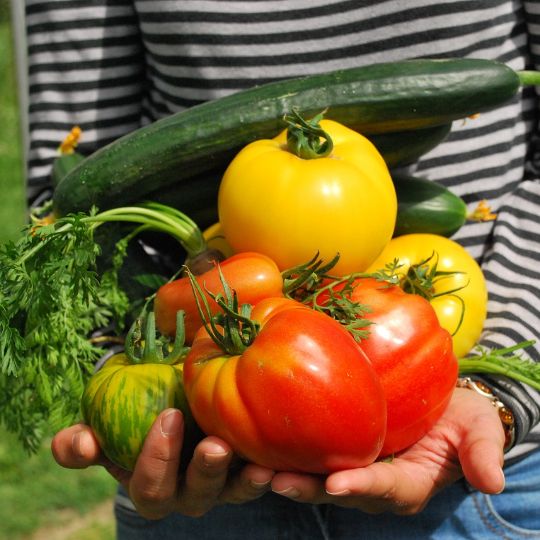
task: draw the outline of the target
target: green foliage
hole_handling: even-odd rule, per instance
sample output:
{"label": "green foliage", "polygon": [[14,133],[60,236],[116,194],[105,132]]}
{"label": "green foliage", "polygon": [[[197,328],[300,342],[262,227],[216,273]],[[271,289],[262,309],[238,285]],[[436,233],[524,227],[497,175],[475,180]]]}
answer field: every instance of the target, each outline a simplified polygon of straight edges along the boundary
{"label": "green foliage", "polygon": [[85,382],[103,351],[88,339],[93,330],[106,326],[113,321],[122,321],[128,307],[128,300],[117,284],[116,276],[122,257],[115,258],[116,267],[101,275],[96,272],[96,261],[100,250],[93,237],[93,228],[84,222],[80,216],[72,216],[52,225],[30,229],[16,242],[9,242],[0,248],[0,421],[11,431],[18,434],[23,446],[30,451],[35,451],[48,428],[57,430],[79,419],[79,405]]}
{"label": "green foliage", "polygon": [[[62,217],[49,224],[34,217],[36,224],[28,227],[18,240],[0,246],[0,422],[19,437],[25,448],[31,452],[37,448],[47,429],[59,430],[80,418],[80,402],[85,385],[103,351],[88,338],[94,330],[114,325],[117,331],[122,331],[130,310],[130,300],[119,282],[119,272],[126,258],[128,242],[142,230],[156,230],[168,234],[179,241],[190,254],[198,255],[206,250],[206,243],[196,224],[183,214],[163,205],[145,203],[137,206],[115,208],[99,213],[95,211]],[[94,234],[97,227],[110,222],[134,223],[138,226],[114,244],[109,255],[109,269],[97,268],[101,247]]]}
{"label": "green foliage", "polygon": [[499,374],[523,382],[540,391],[540,364],[531,360],[522,353],[535,344],[534,340],[522,342],[510,347],[491,350],[481,346],[475,347],[470,356],[459,359],[459,368],[460,374],[479,374],[477,373]]}

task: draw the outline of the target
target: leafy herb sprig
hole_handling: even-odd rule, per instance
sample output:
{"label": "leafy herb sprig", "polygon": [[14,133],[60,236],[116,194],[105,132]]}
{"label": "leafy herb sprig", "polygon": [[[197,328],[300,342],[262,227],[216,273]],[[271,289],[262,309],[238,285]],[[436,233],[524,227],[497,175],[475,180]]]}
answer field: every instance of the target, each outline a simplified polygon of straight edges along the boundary
{"label": "leafy herb sprig", "polygon": [[510,347],[495,349],[489,349],[479,346],[474,349],[471,355],[458,360],[460,375],[475,373],[497,374],[506,376],[513,379],[527,384],[540,391],[540,363],[535,362],[523,355],[523,351],[535,344],[535,340],[530,340],[522,342]]}
{"label": "leafy herb sprig", "polygon": [[[148,229],[162,231],[176,238],[185,248],[189,257],[205,253],[206,243],[199,228],[184,214],[163,205],[149,203],[144,205],[66,216],[43,226],[39,223],[29,226],[19,240],[0,246],[0,422],[17,435],[25,448],[31,452],[37,449],[49,429],[56,430],[78,419],[80,399],[85,384],[103,350],[89,339],[93,329],[114,325],[121,332],[129,305],[128,298],[118,283],[118,272],[125,257],[128,240],[139,232]],[[94,238],[95,228],[112,220],[138,224],[136,229],[117,243],[111,269],[101,273],[97,272],[97,261],[101,248]]]}

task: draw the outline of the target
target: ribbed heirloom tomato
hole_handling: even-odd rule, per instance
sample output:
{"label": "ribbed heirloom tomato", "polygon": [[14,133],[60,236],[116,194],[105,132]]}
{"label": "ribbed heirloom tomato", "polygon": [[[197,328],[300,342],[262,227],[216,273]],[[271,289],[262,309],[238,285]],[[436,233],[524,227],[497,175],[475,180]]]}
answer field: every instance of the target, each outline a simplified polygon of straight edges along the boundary
{"label": "ribbed heirloom tomato", "polygon": [[260,328],[253,340],[240,351],[229,353],[223,351],[203,328],[197,334],[184,365],[184,382],[186,394],[196,421],[205,433],[218,436],[227,441],[238,454],[250,461],[275,470],[321,473],[364,466],[374,461],[381,449],[386,427],[386,404],[379,380],[368,360],[349,333],[336,321],[301,304],[285,298],[267,298],[254,306],[250,319],[260,322]]}
{"label": "ribbed heirloom tomato", "polygon": [[340,275],[365,269],[379,254],[392,236],[397,213],[397,200],[393,184],[384,160],[371,142],[360,134],[334,121],[322,120],[313,137],[316,145],[324,132],[334,143],[329,154],[299,151],[284,132],[273,139],[255,141],[240,151],[229,165],[221,181],[218,197],[219,219],[227,241],[235,252],[255,250],[270,256],[282,271],[310,260],[317,252],[324,260],[330,260],[339,252],[341,256],[333,271]]}
{"label": "ribbed heirloom tomato", "polygon": [[[380,379],[387,402],[387,433],[380,456],[386,456],[404,449],[421,439],[431,428],[444,412],[455,387],[458,370],[458,364],[452,349],[452,340],[450,334],[440,326],[434,310],[427,300],[417,295],[405,293],[399,286],[383,283],[372,278],[360,278],[353,281],[346,295],[353,302],[366,306],[367,311],[360,316],[370,321],[367,337],[360,340],[358,345],[367,355]],[[322,305],[328,302],[329,295],[323,293],[318,301]],[[333,291],[343,289],[342,282]]]}

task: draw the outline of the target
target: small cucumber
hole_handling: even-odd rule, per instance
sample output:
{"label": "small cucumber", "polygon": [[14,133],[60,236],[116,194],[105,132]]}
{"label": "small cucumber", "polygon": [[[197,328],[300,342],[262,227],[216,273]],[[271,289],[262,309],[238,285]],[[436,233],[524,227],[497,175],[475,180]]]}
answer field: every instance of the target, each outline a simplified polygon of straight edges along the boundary
{"label": "small cucumber", "polygon": [[[392,177],[398,198],[398,210],[394,237],[411,233],[430,233],[448,237],[455,233],[465,222],[468,217],[467,207],[462,199],[440,184],[436,182],[422,178],[392,173]],[[223,253],[230,255],[232,250],[225,240],[223,231],[216,215],[203,233],[208,242],[212,241],[218,243]]]}
{"label": "small cucumber", "polygon": [[394,236],[398,236],[411,233],[430,233],[448,237],[452,236],[467,221],[467,206],[461,198],[439,183],[422,178],[393,174],[392,177],[396,191],[398,202],[398,211]]}
{"label": "small cucumber", "polygon": [[78,152],[74,152],[69,154],[62,154],[54,158],[51,175],[51,182],[53,187],[56,187],[63,178],[74,168],[82,162],[86,158]]}
{"label": "small cucumber", "polygon": [[87,210],[94,205],[103,210],[112,206],[125,205],[146,197],[150,192],[224,167],[241,147],[256,139],[272,137],[284,128],[283,116],[295,108],[306,118],[327,110],[325,117],[342,123],[368,136],[378,133],[414,130],[443,124],[500,106],[513,98],[520,87],[520,76],[506,65],[489,60],[463,59],[422,59],[376,64],[265,84],[199,105],[157,121],[120,138],[91,155],[66,175],[55,190],[53,205],[56,215]]}
{"label": "small cucumber", "polygon": [[51,182],[54,189],[68,173],[85,159],[84,156],[76,151],[77,146],[82,133],[80,126],[73,126],[58,148],[58,154],[53,163],[51,175]]}

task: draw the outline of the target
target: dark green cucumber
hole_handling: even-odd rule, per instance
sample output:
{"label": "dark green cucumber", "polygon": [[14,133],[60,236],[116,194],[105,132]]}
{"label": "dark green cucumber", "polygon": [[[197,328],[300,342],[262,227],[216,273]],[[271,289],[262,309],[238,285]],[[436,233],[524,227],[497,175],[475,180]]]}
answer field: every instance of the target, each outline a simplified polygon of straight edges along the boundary
{"label": "dark green cucumber", "polygon": [[325,116],[343,123],[366,135],[389,132],[413,130],[443,124],[500,106],[515,95],[520,85],[519,75],[504,64],[480,59],[420,59],[377,64],[261,85],[172,115],[128,134],[94,153],[66,175],[57,187],[53,200],[55,212],[60,215],[75,211],[88,210],[93,204],[103,210],[115,205],[124,205],[144,198],[149,193],[176,182],[224,167],[241,147],[255,139],[271,137],[284,128],[283,116],[296,107],[305,118],[327,109]]}
{"label": "dark green cucumber", "polygon": [[467,218],[467,207],[461,198],[439,183],[421,178],[396,174],[394,173],[392,177],[396,191],[398,202],[398,211],[394,236],[398,236],[413,233],[430,233],[450,237],[464,224]]}
{"label": "dark green cucumber", "polygon": [[434,148],[444,140],[451,130],[452,123],[448,123],[414,130],[383,133],[367,136],[376,147],[383,157],[389,168],[408,165],[414,163],[423,155]]}

